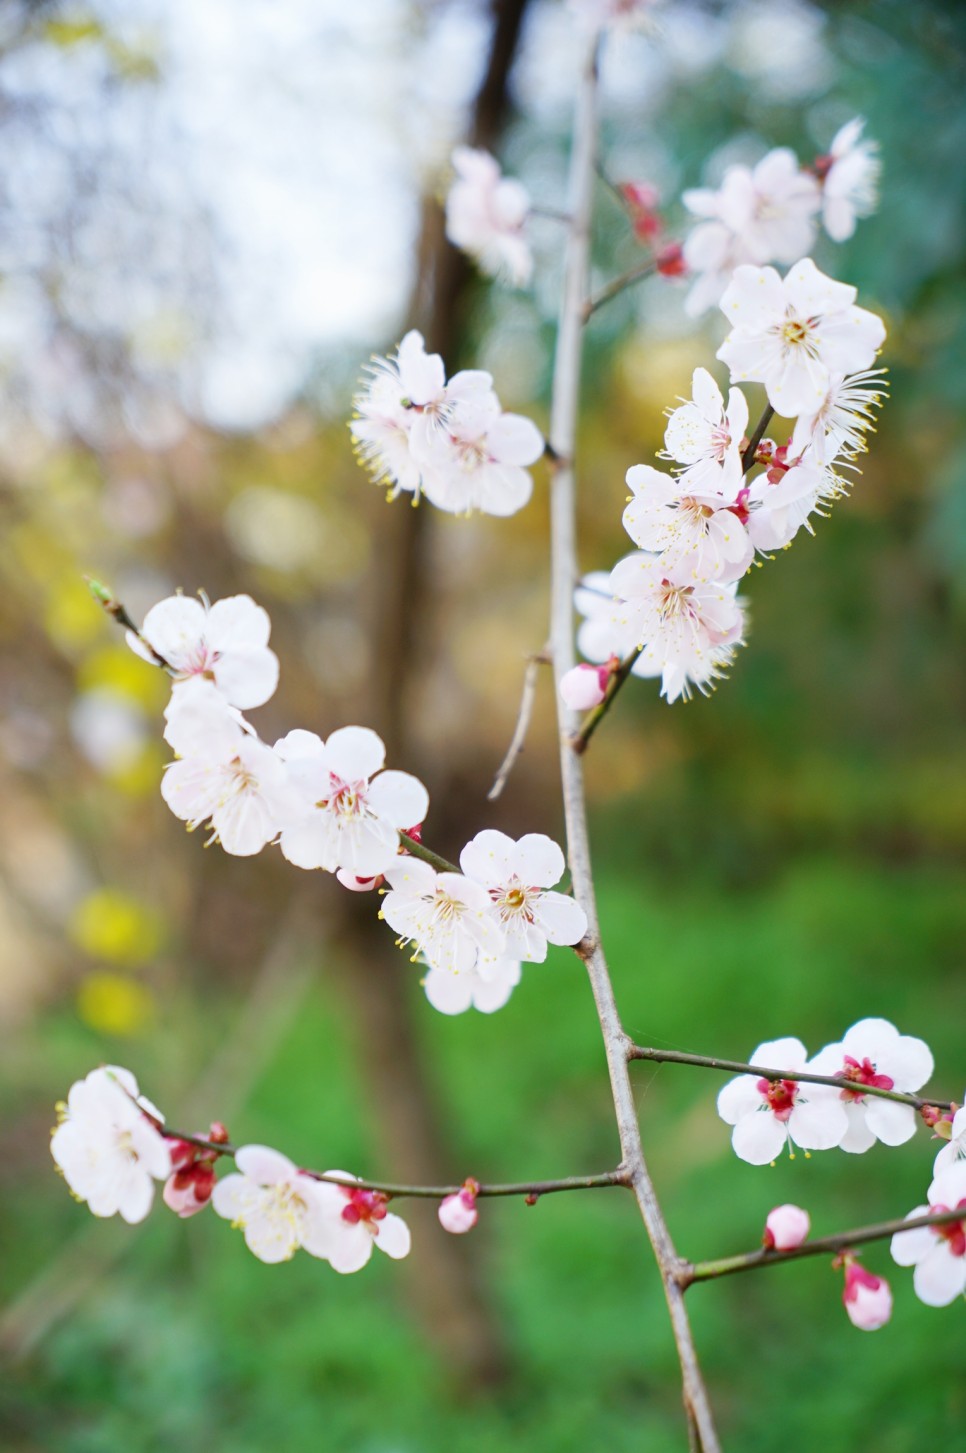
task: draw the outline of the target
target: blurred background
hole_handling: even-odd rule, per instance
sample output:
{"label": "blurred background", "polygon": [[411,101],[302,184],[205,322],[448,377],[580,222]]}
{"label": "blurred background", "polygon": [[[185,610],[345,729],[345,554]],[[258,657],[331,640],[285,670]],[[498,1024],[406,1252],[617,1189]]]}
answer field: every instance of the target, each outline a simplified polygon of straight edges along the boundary
{"label": "blurred background", "polygon": [[[426,839],[449,857],[480,827],[561,834],[551,693],[544,680],[525,752],[499,804],[485,796],[513,729],[525,661],[547,634],[546,472],[517,519],[461,521],[384,500],[353,460],[346,424],[361,366],[416,322],[453,369],[471,359],[493,371],[503,403],[546,423],[561,241],[551,220],[537,223],[538,276],[531,294],[506,292],[475,279],[440,237],[449,150],[465,136],[494,147],[543,207],[562,207],[577,46],[569,13],[557,0],[370,0],[351,8],[332,0],[105,0],[75,5],[7,0],[0,7],[0,791],[0,936],[3,1446],[19,1453],[149,1453],[149,1449],[490,1453],[516,1443],[548,1453],[682,1448],[677,1371],[658,1281],[631,1201],[613,1192],[487,1205],[473,1237],[447,1238],[423,1207],[402,1207],[417,1232],[411,1260],[342,1279],[308,1257],[265,1268],[213,1213],[181,1224],[160,1205],[141,1228],[94,1221],[54,1175],[46,1146],[56,1100],[97,1062],[123,1063],[182,1129],[225,1119],[236,1141],[267,1141],[304,1163],[411,1180],[526,1179],[610,1168],[617,1146],[599,1032],[581,965],[561,949],[533,967],[500,1013],[445,1019],[425,1003],[417,971],[371,921],[372,905],[267,853],[249,861],[202,849],[159,799],[166,680],[140,663],[86,594],[84,572],[108,581],[135,617],[175,589],[250,593],[271,612],[282,685],[254,718],[263,737],[363,720],[383,731],[392,764],[422,775],[433,801]],[[653,35],[616,38],[604,56],[605,156],[611,177],[656,184],[676,225],[680,192],[783,143],[810,161],[852,115],[863,114],[884,158],[881,208],[844,247],[820,242],[815,258],[887,318],[891,397],[853,497],[749,581],[751,642],[713,698],[667,708],[651,683],[632,683],[587,758],[604,932],[627,1029],[642,1042],[744,1059],[760,1040],[797,1033],[813,1051],[865,1014],[885,1015],[935,1049],[937,1094],[961,1094],[966,832],[966,439],[963,426],[966,17],[958,4],[744,2],[665,5]],[[695,1288],[690,1308],[726,1445],[747,1452],[955,1447],[963,1432],[960,1309],[924,1309],[881,1243],[865,1259],[894,1282],[895,1319],[873,1336],[852,1329],[825,1261]],[[769,1208],[788,1199],[810,1207],[817,1234],[905,1212],[924,1198],[934,1145],[752,1167],[736,1161],[713,1102],[721,1081],[701,1070],[638,1067],[640,1114],[653,1172],[681,1252],[697,1258],[753,1248]],[[687,321],[679,285],[655,278],[596,315],[589,332],[581,444],[583,569],[608,568],[622,552],[623,472],[660,448],[664,414],[722,339],[719,320]],[[641,258],[619,207],[601,186],[595,237],[598,284]]]}

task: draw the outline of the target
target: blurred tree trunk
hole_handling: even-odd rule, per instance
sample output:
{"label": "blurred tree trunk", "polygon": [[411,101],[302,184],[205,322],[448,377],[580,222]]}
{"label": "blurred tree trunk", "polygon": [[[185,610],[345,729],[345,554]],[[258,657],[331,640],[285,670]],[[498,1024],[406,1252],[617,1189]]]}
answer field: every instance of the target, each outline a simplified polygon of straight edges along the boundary
{"label": "blurred tree trunk", "polygon": [[[473,1170],[461,1164],[438,1108],[446,1101],[428,1074],[415,1031],[415,1016],[426,1011],[417,994],[414,974],[387,943],[385,926],[375,921],[371,901],[365,895],[354,925],[358,964],[349,966],[368,1084],[371,1090],[383,1164],[411,1182],[439,1183]],[[420,670],[428,633],[421,629],[433,611],[433,584],[427,563],[433,519],[429,508],[411,508],[405,499],[381,514],[374,544],[375,568],[370,586],[372,670],[366,716],[386,741],[389,765],[420,771],[412,682]],[[482,1235],[455,1237],[441,1232],[432,1203],[412,1202],[405,1211],[417,1234],[418,1254],[411,1259],[409,1296],[418,1318],[442,1358],[462,1384],[480,1387],[503,1378],[508,1365],[499,1320],[485,1290]],[[443,215],[435,199],[425,198],[409,324],[423,331],[429,351],[442,353],[451,373],[457,365],[473,274],[465,259],[445,240]],[[494,0],[492,40],[486,70],[473,108],[469,139],[473,145],[494,148],[509,112],[508,82],[528,0]]]}

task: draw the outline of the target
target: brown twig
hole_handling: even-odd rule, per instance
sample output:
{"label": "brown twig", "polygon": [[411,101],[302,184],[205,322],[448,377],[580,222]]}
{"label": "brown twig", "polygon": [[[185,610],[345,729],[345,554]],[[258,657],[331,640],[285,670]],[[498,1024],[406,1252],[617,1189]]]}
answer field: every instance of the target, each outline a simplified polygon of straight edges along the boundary
{"label": "brown twig", "polygon": [[572,749],[580,755],[585,751],[590,740],[603,718],[609,711],[616,696],[629,677],[644,647],[642,645],[635,648],[611,674],[603,700],[586,715],[571,740]]}
{"label": "brown twig", "polygon": [[586,300],[582,306],[582,318],[584,322],[588,321],[596,311],[638,281],[654,273],[657,267],[657,257],[651,257],[627,271],[607,285],[595,296]]}
{"label": "brown twig", "polygon": [[771,420],[774,415],[774,411],[770,405],[766,405],[747,446],[743,452],[741,458],[742,473],[746,474],[755,461],[755,457],[758,447]]}
{"label": "brown twig", "polygon": [[536,691],[537,680],[540,666],[550,664],[550,659],[547,646],[541,652],[532,654],[528,658],[515,728],[506,754],[498,770],[492,786],[486,796],[489,801],[496,801],[502,793],[517,758],[523,750],[530,723]]}

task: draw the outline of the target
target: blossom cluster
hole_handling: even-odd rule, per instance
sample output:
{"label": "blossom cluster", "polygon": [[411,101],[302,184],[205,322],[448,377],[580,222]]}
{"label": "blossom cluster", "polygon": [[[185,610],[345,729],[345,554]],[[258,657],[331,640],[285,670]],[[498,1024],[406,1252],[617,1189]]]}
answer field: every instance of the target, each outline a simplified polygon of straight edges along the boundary
{"label": "blossom cluster", "polygon": [[[59,1122],[52,1135],[51,1152],[73,1195],[100,1218],[119,1214],[132,1225],[143,1221],[153,1205],[155,1182],[164,1180],[163,1202],[181,1218],[197,1214],[210,1202],[215,1212],[243,1231],[250,1251],[267,1264],[288,1260],[300,1246],[342,1274],[358,1270],[368,1262],[374,1245],[396,1260],[409,1254],[411,1233],[403,1220],[387,1210],[388,1196],[354,1185],[356,1178],[343,1171],[324,1172],[344,1185],[301,1170],[277,1150],[255,1144],[222,1151],[228,1133],[217,1123],[201,1144],[165,1134],[163,1114],[140,1094],[132,1072],[117,1066],[98,1067],[71,1087],[66,1103],[58,1106]],[[238,1171],[216,1180],[213,1166],[221,1154],[233,1154]]]}
{"label": "blossom cluster", "polygon": [[490,374],[482,370],[462,370],[447,380],[442,357],[427,353],[422,335],[413,329],[404,336],[393,358],[374,358],[366,384],[354,400],[356,415],[349,425],[358,456],[378,482],[387,484],[391,499],[403,492],[425,498],[443,511],[463,515],[478,511],[499,516],[510,516],[527,504],[532,491],[532,478],[527,468],[540,458],[546,446],[538,428],[528,419],[502,410]]}
{"label": "blossom cluster", "polygon": [[[727,402],[710,372],[700,367],[693,373],[692,398],[670,412],[661,456],[673,464],[670,474],[643,463],[630,468],[625,479],[632,492],[623,515],[624,528],[639,550],[621,560],[605,579],[599,574],[584,579],[575,603],[586,618],[577,640],[592,663],[615,661],[639,652],[632,668],[638,676],[659,676],[668,702],[690,695],[692,685],[705,692],[724,672],[745,636],[745,608],[737,584],[757,559],[789,545],[799,531],[848,489],[841,470],[854,468],[883,393],[879,371],[870,368],[886,333],[879,317],[855,305],[856,290],[822,274],[811,259],[805,257],[782,278],[773,268],[737,267],[720,305],[732,328],[716,354],[732,373]],[[762,437],[753,446],[748,438],[749,405],[739,383],[762,383],[770,411],[796,421],[785,445]],[[579,685],[573,677],[563,685],[568,700],[576,705]],[[581,700],[593,705],[594,688],[583,681]],[[598,682],[597,701],[606,691],[606,680]]]}
{"label": "blossom cluster", "polygon": [[875,143],[863,138],[864,119],[855,117],[837,132],[827,153],[804,169],[791,148],[774,148],[753,169],[739,163],[728,167],[718,189],[701,188],[685,191],[682,199],[689,212],[699,220],[684,242],[684,260],[694,278],[684,309],[695,317],[719,302],[738,265],[790,264],[811,250],[817,237],[819,216],[828,235],[837,242],[852,236],[858,219],[870,215],[875,207],[880,166]]}
{"label": "blossom cluster", "polygon": [[371,728],[353,725],[337,728],[325,740],[309,730],[295,729],[269,747],[238,709],[263,704],[276,688],[279,663],[268,645],[270,625],[266,612],[245,595],[214,603],[173,596],[149,610],[140,633],[128,632],[129,643],[140,656],[164,667],[175,680],[165,715],[165,739],[176,755],[165,771],[160,791],[171,810],[191,828],[206,825],[228,853],[247,857],[276,842],[286,860],[301,869],[331,872],[350,890],[382,890],[381,915],[427,970],[423,985],[431,1005],[451,1015],[473,1007],[489,1013],[505,1004],[520,977],[520,962],[544,962],[548,944],[573,945],[586,933],[586,915],[572,897],[553,890],[565,873],[561,848],[544,834],[527,834],[517,842],[493,829],[480,832],[461,850],[460,871],[440,871],[415,855],[430,799],[424,785],[411,774],[385,768],[385,745]]}

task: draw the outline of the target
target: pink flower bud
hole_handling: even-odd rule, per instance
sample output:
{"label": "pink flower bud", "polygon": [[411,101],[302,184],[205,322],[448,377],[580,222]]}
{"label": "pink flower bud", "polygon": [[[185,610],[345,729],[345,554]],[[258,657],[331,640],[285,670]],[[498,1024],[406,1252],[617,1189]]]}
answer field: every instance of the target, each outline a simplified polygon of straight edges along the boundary
{"label": "pink flower bud", "polygon": [[336,871],[337,880],[346,888],[355,892],[365,892],[374,890],[383,884],[384,879],[381,874],[374,877],[363,878],[357,876],[347,869],[341,868]]}
{"label": "pink flower bud", "polygon": [[193,1164],[176,1171],[166,1181],[162,1195],[165,1204],[181,1218],[190,1217],[202,1210],[209,1202],[215,1182],[215,1173],[210,1165]]}
{"label": "pink flower bud", "polygon": [[585,711],[597,705],[604,699],[609,673],[609,668],[582,663],[576,666],[562,677],[560,684],[560,695],[567,706],[573,711]]}
{"label": "pink flower bud", "polygon": [[679,277],[688,275],[688,268],[682,246],[678,243],[669,243],[660,249],[656,256],[656,266],[659,274],[666,277]]}
{"label": "pink flower bud", "polygon": [[853,1324],[861,1330],[878,1330],[890,1320],[893,1302],[890,1286],[885,1280],[872,1274],[858,1263],[846,1258],[843,1300],[848,1315]]}
{"label": "pink flower bud", "polygon": [[476,1197],[479,1187],[477,1182],[471,1179],[466,1181],[460,1191],[443,1199],[440,1204],[438,1211],[439,1220],[444,1229],[453,1234],[463,1234],[471,1230],[477,1222],[478,1216]]}
{"label": "pink flower bud", "polygon": [[810,1218],[806,1210],[792,1204],[784,1204],[773,1209],[767,1217],[762,1241],[765,1248],[781,1251],[791,1250],[801,1245],[808,1235],[810,1228]]}

